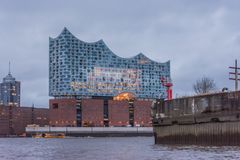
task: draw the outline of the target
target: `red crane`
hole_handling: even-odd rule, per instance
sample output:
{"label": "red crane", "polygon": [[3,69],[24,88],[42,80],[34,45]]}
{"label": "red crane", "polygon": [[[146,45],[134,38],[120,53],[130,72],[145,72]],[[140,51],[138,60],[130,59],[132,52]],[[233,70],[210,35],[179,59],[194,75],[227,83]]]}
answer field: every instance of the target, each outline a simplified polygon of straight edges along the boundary
{"label": "red crane", "polygon": [[172,100],[172,86],[174,85],[163,77],[160,78],[160,79],[163,86],[167,88],[167,100]]}

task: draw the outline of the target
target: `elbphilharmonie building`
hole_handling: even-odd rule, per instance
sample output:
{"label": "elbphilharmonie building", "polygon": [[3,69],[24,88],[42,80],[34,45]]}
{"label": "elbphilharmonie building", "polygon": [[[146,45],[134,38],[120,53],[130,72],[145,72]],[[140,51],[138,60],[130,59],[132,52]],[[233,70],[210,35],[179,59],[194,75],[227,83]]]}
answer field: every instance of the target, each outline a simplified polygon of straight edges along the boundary
{"label": "elbphilharmonie building", "polygon": [[156,62],[150,59],[141,53],[131,58],[124,58],[120,57],[111,51],[104,42],[102,39],[96,42],[90,43],[82,41],[77,38],[66,28],[64,28],[60,35],[55,38],[50,38],[49,43],[49,95],[55,97],[87,97],[108,96],[113,97],[121,93],[128,92],[133,93],[136,98],[145,99],[154,99],[160,96],[166,96],[166,89],[160,80],[161,78],[170,79],[170,61],[163,63]]}

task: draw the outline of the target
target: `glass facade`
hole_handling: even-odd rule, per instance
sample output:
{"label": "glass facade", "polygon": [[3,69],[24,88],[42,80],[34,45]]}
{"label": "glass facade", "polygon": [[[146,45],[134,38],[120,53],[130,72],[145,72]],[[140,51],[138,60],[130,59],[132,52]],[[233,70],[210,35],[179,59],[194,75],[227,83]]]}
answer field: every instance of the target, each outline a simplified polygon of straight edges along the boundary
{"label": "glass facade", "polygon": [[84,42],[78,39],[65,28],[58,37],[49,39],[49,95],[55,97],[81,97],[104,96],[115,96],[124,92],[132,92],[137,98],[150,99],[158,98],[160,95],[166,98],[166,89],[162,84],[160,79],[163,78],[170,81],[170,61],[163,63],[159,63],[151,60],[141,53],[131,58],[122,58],[113,53],[102,40],[92,43]]}
{"label": "glass facade", "polygon": [[15,80],[14,76],[13,78],[10,72],[9,73],[5,78],[3,78],[3,83],[0,83],[0,105],[10,106],[20,106],[20,82]]}

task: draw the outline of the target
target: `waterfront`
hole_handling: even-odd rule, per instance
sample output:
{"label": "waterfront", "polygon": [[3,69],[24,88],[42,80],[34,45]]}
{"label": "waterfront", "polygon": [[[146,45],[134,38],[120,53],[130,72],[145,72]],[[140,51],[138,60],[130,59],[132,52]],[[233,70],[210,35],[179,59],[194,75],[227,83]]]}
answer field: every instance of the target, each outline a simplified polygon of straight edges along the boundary
{"label": "waterfront", "polygon": [[21,138],[0,138],[0,160],[53,160],[57,159],[76,160],[146,160],[183,160],[222,159],[240,159],[240,147],[230,147],[226,146],[222,147],[215,147],[193,146],[180,146],[158,145],[154,145],[154,141],[153,137],[109,137],[105,138],[76,138],[54,139],[43,139]]}

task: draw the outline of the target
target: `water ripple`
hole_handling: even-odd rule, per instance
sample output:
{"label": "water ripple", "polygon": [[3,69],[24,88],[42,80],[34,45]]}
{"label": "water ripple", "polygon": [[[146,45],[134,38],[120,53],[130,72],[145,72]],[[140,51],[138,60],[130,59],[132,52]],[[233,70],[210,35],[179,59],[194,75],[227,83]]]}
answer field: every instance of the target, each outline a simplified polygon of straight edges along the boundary
{"label": "water ripple", "polygon": [[0,160],[66,160],[129,160],[203,160],[208,159],[212,160],[221,159],[225,160],[240,159],[240,147],[232,147],[226,146],[218,147],[196,146],[184,146],[162,145],[154,145],[153,137],[128,137],[122,138],[111,137],[107,138],[77,138],[55,139],[43,139],[21,138],[0,138]]}

